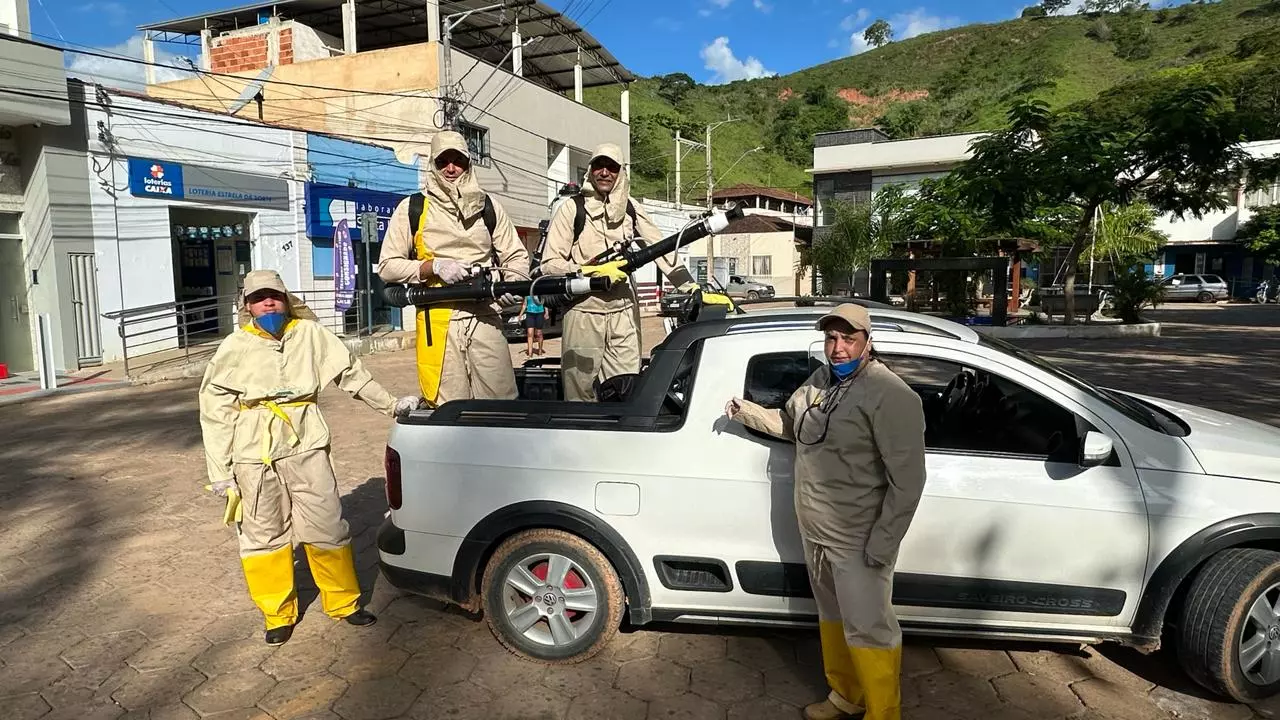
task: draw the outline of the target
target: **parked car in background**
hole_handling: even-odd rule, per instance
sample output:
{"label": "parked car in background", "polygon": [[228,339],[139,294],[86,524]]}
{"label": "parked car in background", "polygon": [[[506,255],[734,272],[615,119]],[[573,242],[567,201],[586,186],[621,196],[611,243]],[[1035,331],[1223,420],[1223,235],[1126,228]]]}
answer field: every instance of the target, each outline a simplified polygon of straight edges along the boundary
{"label": "parked car in background", "polygon": [[775,290],[772,285],[756,281],[744,276],[734,275],[729,277],[729,282],[726,288],[726,294],[735,299],[750,299],[769,298],[775,296]]}
{"label": "parked car in background", "polygon": [[1164,301],[1168,302],[1185,301],[1193,301],[1205,303],[1228,299],[1229,295],[1229,289],[1227,283],[1217,275],[1205,274],[1176,274],[1166,279],[1161,283],[1164,290]]}
{"label": "parked car in background", "polygon": [[[682,292],[675,290],[670,290],[663,293],[660,300],[659,307],[659,315],[665,317],[676,317],[682,314],[686,305],[690,298],[690,293]],[[704,292],[715,292],[708,283],[703,282],[698,284]]]}

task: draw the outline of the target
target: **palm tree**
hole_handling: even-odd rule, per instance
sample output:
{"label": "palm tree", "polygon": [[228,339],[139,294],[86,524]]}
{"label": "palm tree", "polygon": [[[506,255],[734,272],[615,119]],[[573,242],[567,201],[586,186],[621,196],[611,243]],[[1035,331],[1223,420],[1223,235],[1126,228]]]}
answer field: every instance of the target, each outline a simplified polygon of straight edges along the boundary
{"label": "palm tree", "polygon": [[1110,261],[1119,269],[1151,257],[1168,243],[1168,235],[1154,228],[1157,215],[1152,207],[1144,203],[1138,202],[1120,206],[1105,202],[1099,207],[1095,221],[1094,240],[1091,250],[1091,264],[1096,256]]}

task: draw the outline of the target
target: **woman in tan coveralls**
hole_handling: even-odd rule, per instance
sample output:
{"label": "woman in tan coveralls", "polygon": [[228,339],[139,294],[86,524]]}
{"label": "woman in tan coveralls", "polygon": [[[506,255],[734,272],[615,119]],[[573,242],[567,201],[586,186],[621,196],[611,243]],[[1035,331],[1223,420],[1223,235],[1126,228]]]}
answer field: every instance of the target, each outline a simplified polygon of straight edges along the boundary
{"label": "woman in tan coveralls", "polygon": [[386,416],[409,411],[419,404],[417,396],[397,400],[380,386],[338,337],[315,321],[315,315],[296,297],[288,292],[276,271],[260,270],[245,275],[240,315],[241,327],[222,341],[207,368],[199,391],[200,416],[210,489],[217,495],[241,499],[238,535],[242,566],[250,595],[265,617],[267,644],[278,645],[288,641],[298,618],[292,545],[303,544],[325,614],[359,626],[372,625],[377,618],[359,606],[360,591],[353,560],[348,523],[342,517],[340,499],[329,453],[330,431],[315,401],[330,382]]}
{"label": "woman in tan coveralls", "polygon": [[819,320],[817,326],[825,335],[824,351],[831,366],[818,369],[793,395],[782,410],[770,410],[740,398],[730,400],[725,414],[753,429],[796,442],[795,477],[795,507],[806,554],[806,563],[818,609],[824,668],[831,691],[827,699],[804,708],[808,720],[837,720],[865,714],[866,720],[899,720],[900,712],[901,633],[892,606],[892,579],[899,546],[911,522],[925,484],[924,416],[919,396],[871,353],[871,322],[864,307],[844,303]]}

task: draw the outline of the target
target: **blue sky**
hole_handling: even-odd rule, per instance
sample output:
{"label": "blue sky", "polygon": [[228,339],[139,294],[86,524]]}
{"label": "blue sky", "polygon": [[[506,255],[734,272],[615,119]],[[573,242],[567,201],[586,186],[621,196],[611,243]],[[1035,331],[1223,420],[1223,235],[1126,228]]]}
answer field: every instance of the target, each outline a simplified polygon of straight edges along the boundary
{"label": "blue sky", "polygon": [[[865,50],[861,31],[878,17],[890,21],[896,40],[972,22],[993,22],[1016,17],[1029,0],[953,0],[901,4],[877,0],[550,0],[551,5],[583,24],[632,71],[644,76],[682,71],[707,84],[778,73],[783,74]],[[141,58],[141,43],[134,28],[140,24],[247,4],[250,0],[29,0],[33,33],[60,44],[97,47]],[[121,83],[141,81],[141,67],[80,56],[71,60],[73,70]],[[196,49],[162,45],[159,59],[169,63],[175,55],[192,55]]]}

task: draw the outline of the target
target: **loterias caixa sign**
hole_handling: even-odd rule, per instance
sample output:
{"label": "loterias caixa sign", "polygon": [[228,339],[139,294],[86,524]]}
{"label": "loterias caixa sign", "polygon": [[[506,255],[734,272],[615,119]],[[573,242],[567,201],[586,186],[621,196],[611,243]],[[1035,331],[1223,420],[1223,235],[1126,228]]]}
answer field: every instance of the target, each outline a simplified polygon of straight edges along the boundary
{"label": "loterias caixa sign", "polygon": [[290,210],[289,184],[286,179],[142,158],[128,158],[128,174],[130,193],[135,196],[157,199],[282,210]]}

